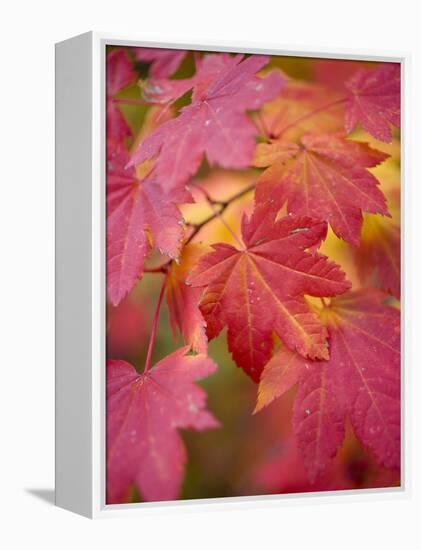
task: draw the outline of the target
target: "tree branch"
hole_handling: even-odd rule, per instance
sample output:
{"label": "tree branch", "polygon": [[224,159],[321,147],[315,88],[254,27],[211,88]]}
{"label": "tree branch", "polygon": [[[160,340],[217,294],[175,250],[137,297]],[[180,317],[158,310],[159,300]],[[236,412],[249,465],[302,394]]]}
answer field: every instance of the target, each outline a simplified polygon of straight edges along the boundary
{"label": "tree branch", "polygon": [[184,244],[188,244],[197,234],[203,227],[218,217],[235,201],[241,198],[247,194],[255,189],[256,185],[255,182],[249,186],[245,188],[241,191],[231,197],[226,201],[217,201],[213,204],[218,204],[222,207],[216,212],[215,212],[207,218],[198,224],[195,225],[193,231]]}
{"label": "tree branch", "polygon": [[[201,222],[192,226],[193,230],[184,243],[184,247],[191,242],[204,226],[220,216],[231,204],[255,189],[257,183],[254,183],[246,187],[225,201],[215,201],[211,198],[213,205],[219,205],[220,209],[216,212],[216,211]],[[166,273],[169,267],[174,260],[170,260],[165,263],[156,267],[143,269],[145,273]]]}
{"label": "tree branch", "polygon": [[214,214],[214,216],[218,218],[242,249],[244,246],[239,237],[235,233],[229,225],[223,218],[222,215],[223,209],[218,210],[217,207],[218,201],[215,201],[209,194],[206,189],[197,184],[193,184],[204,196]]}

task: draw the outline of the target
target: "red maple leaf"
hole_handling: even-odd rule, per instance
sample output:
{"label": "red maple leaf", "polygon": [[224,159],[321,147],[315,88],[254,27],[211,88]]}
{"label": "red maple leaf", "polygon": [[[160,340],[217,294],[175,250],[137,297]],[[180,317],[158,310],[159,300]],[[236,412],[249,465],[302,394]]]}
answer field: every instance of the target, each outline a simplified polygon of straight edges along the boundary
{"label": "red maple leaf", "polygon": [[375,166],[388,158],[387,154],[372,148],[367,144],[348,140],[334,134],[314,135],[303,135],[298,144],[281,141],[257,145],[254,164],[259,167],[268,167],[259,178],[256,194],[256,204],[272,203],[274,209],[279,210],[285,202],[289,213],[309,216],[327,221],[337,235],[355,245],[359,243],[362,220],[361,210],[374,213],[387,214],[386,199],[378,187],[379,182],[367,169]]}
{"label": "red maple leaf", "polygon": [[327,361],[313,362],[306,361],[298,354],[282,347],[271,359],[264,368],[261,381],[259,385],[258,398],[255,412],[259,411],[276,398],[281,396],[299,381],[300,382],[294,403],[294,414],[293,418],[294,430],[300,446],[306,466],[309,480],[313,483],[320,473],[324,471],[332,458],[336,453],[338,446],[342,443],[345,431],[345,417],[344,406],[336,397],[336,390]]}
{"label": "red maple leaf", "polygon": [[192,103],[182,109],[178,117],[165,123],[144,140],[134,152],[130,164],[135,165],[158,155],[156,166],[158,181],[169,191],[180,188],[197,170],[205,154],[211,165],[216,163],[223,167],[234,168],[245,168],[249,166],[254,151],[257,129],[244,112],[248,109],[257,109],[265,102],[276,96],[281,90],[284,80],[278,73],[274,72],[263,79],[255,75],[270,59],[265,56],[251,56],[245,59],[242,55],[214,54],[206,56],[200,61],[195,76],[184,81],[180,80],[153,81],[146,92],[149,100],[164,101],[172,101],[193,87]]}
{"label": "red maple leaf", "polygon": [[[311,481],[313,481],[324,472],[343,440],[345,431],[345,416],[349,416],[354,432],[363,445],[371,449],[379,462],[388,468],[400,469],[400,315],[398,310],[384,304],[385,295],[378,290],[367,289],[348,293],[341,297],[332,299],[330,306],[323,309],[320,316],[328,323],[330,357],[328,361],[308,362],[296,354],[283,350],[273,357],[263,372],[259,390],[257,410],[262,408],[291,387],[298,379],[299,385],[294,405],[293,424],[298,443]],[[286,364],[296,370],[293,374]]]}
{"label": "red maple leaf", "polygon": [[150,62],[149,75],[154,78],[167,78],[176,72],[188,52],[183,50],[156,48],[145,48],[133,48],[136,59],[142,62]]}
{"label": "red maple leaf", "polygon": [[[169,197],[155,180],[152,172],[141,178],[137,177],[134,168],[124,169],[128,157],[126,152],[122,151],[108,161],[107,186],[107,285],[108,295],[113,305],[117,305],[130,291],[136,282],[143,274],[145,258],[152,246],[158,248],[160,252],[174,258],[179,255],[183,234],[183,223],[180,212],[174,202],[178,199],[176,195]],[[150,240],[145,232],[150,231]]]}
{"label": "red maple leaf", "polygon": [[271,140],[280,138],[284,141],[297,143],[302,136],[308,134],[334,133],[343,131],[343,104],[337,93],[333,92],[329,89],[312,83],[292,80],[288,80],[279,96],[274,100],[264,105],[260,110],[256,123],[261,126],[261,133]]}
{"label": "red maple leaf", "polygon": [[323,362],[305,365],[300,377],[300,382],[294,403],[293,412],[293,425],[295,434],[306,466],[309,479],[312,483],[325,471],[343,441],[345,433],[345,404],[342,399],[338,398],[338,388],[330,365],[339,359],[330,347],[331,358],[329,362]]}
{"label": "red maple leaf", "polygon": [[345,116],[345,127],[348,133],[359,123],[368,132],[374,137],[385,142],[391,142],[392,138],[390,124],[400,127],[400,65],[387,63],[374,70],[361,69],[346,82],[346,88],[351,94],[347,101]]}
{"label": "red maple leaf", "polygon": [[211,413],[206,410],[206,392],[192,382],[215,372],[216,364],[204,355],[188,356],[188,347],[179,349],[159,362],[148,372],[140,374],[128,362],[112,360],[107,363],[107,504],[125,502],[130,484],[136,484],[145,500],[174,500],[178,495],[183,475],[186,453],[181,436],[177,433],[177,428],[201,430],[218,427],[219,423]]}
{"label": "red maple leaf", "polygon": [[106,113],[107,151],[108,155],[113,154],[123,146],[126,138],[132,136],[131,130],[123,116],[115,100],[115,95],[135,80],[137,75],[134,71],[129,57],[127,53],[124,49],[119,48],[111,51],[107,56],[106,69]]}
{"label": "red maple leaf", "polygon": [[258,389],[258,394],[257,403],[254,412],[255,413],[261,410],[275,399],[283,395],[297,383],[303,370],[308,367],[308,363],[304,360],[302,356],[285,347],[281,347],[272,357],[265,366]]}
{"label": "red maple leaf", "polygon": [[364,61],[333,59],[314,59],[312,65],[312,70],[315,81],[319,83],[328,89],[343,93],[346,89],[345,86],[350,77],[355,75],[356,70],[370,68],[374,63]]}
{"label": "red maple leaf", "polygon": [[202,293],[202,289],[193,287],[186,284],[188,274],[196,264],[199,258],[203,253],[202,247],[197,243],[192,243],[184,246],[178,265],[173,262],[169,271],[168,279],[166,287],[166,297],[172,329],[175,337],[178,327],[185,343],[189,345],[192,349],[200,353],[207,353],[207,347],[206,324],[202,314],[199,308],[199,304]]}
{"label": "red maple leaf", "polygon": [[206,288],[201,302],[201,310],[207,322],[207,333],[210,340],[219,334],[224,325],[228,325],[228,345],[237,364],[257,382],[263,367],[270,357],[272,348],[272,331],[276,332],[290,348],[295,349],[304,356],[326,358],[328,354],[325,329],[308,306],[303,294],[314,296],[333,296],[346,291],[350,286],[339,266],[316,252],[310,254],[307,250],[318,245],[325,238],[327,227],[324,222],[311,219],[288,216],[277,221],[263,209],[258,209],[249,221],[244,215],[242,225],[242,233],[245,246],[241,250],[226,244],[216,244],[212,246],[214,251],[202,257],[188,280],[193,286]]}

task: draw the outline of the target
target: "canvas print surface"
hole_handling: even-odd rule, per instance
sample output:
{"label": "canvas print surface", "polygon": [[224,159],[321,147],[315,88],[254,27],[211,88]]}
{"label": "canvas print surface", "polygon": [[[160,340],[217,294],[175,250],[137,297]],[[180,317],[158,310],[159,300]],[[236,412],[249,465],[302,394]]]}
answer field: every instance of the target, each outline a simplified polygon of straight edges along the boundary
{"label": "canvas print surface", "polygon": [[106,485],[107,504],[388,487],[400,485],[400,133],[400,64],[109,46],[106,53],[107,258]]}

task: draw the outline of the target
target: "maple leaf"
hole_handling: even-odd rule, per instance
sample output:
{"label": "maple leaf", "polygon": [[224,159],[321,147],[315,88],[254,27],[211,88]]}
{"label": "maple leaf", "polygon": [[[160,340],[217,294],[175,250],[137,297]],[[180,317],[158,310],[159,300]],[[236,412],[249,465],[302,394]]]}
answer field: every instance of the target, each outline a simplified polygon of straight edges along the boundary
{"label": "maple leaf", "polygon": [[188,52],[183,50],[156,48],[133,48],[136,59],[142,62],[150,62],[149,75],[154,78],[165,78],[170,76],[176,72]]}
{"label": "maple leaf", "polygon": [[334,377],[331,372],[330,363],[336,358],[330,348],[331,358],[330,362],[321,362],[310,365],[306,364],[307,370],[301,369],[299,387],[294,401],[293,414],[293,427],[306,468],[310,482],[314,483],[318,476],[325,471],[343,441],[345,433],[345,405],[337,395],[338,388]]}
{"label": "maple leaf", "polygon": [[356,71],[360,69],[368,69],[373,68],[374,63],[365,61],[355,60],[325,59],[314,60],[313,67],[313,75],[316,81],[326,87],[327,89],[334,90],[343,94],[346,90],[345,86],[350,77],[355,75]]}
{"label": "maple leaf", "polygon": [[107,185],[107,285],[108,295],[113,305],[117,305],[128,293],[143,273],[145,258],[151,247],[146,231],[150,233],[153,246],[159,249],[162,253],[174,258],[179,255],[183,234],[183,223],[180,212],[174,202],[176,196],[169,197],[154,179],[153,172],[147,173],[143,178],[137,176],[133,168],[125,169],[124,167],[127,162],[127,154],[121,150],[119,154],[108,160]]}
{"label": "maple leaf", "polygon": [[385,466],[391,468],[398,468],[400,463],[400,313],[397,309],[384,304],[385,294],[373,289],[354,292],[334,300],[327,312],[330,335],[330,365],[334,365],[337,378],[338,395],[346,405],[355,433],[362,443],[372,449],[378,460]]}
{"label": "maple leaf", "polygon": [[131,130],[124,118],[116,103],[115,98],[116,94],[129,85],[135,80],[137,76],[132,67],[132,64],[125,49],[118,48],[108,53],[106,65],[106,118],[107,140],[107,150],[108,156],[124,145],[125,138],[133,136]]}
{"label": "maple leaf", "polygon": [[282,141],[296,141],[303,135],[310,133],[331,133],[343,131],[343,103],[339,100],[337,94],[324,87],[311,83],[289,80],[283,88],[281,94],[274,100],[264,105],[260,111],[256,123],[261,126],[262,133],[269,139],[276,139],[282,137]]}
{"label": "maple leaf", "polygon": [[193,87],[192,103],[182,109],[178,117],[165,123],[156,130],[136,148],[131,158],[130,165],[135,165],[159,155],[156,162],[156,170],[159,182],[169,191],[179,188],[185,184],[188,178],[196,172],[205,154],[211,166],[216,163],[223,167],[234,168],[244,168],[250,165],[253,154],[257,129],[244,112],[248,109],[257,109],[265,102],[276,96],[282,88],[283,78],[277,73],[272,73],[263,79],[254,75],[270,60],[267,56],[251,56],[245,59],[240,55],[215,54],[207,56],[200,62],[195,76],[185,81],[172,80],[153,82],[151,87],[155,94],[156,100],[172,101]]}
{"label": "maple leaf", "polygon": [[261,409],[292,386],[298,379],[298,388],[293,409],[293,427],[311,481],[315,481],[319,475],[323,473],[343,441],[345,430],[345,416],[349,416],[355,434],[364,445],[371,449],[379,462],[389,468],[398,469],[400,462],[400,354],[399,311],[384,304],[385,294],[372,288],[348,293],[332,300],[330,306],[323,309],[321,315],[328,325],[330,357],[328,361],[307,361],[298,355],[283,349],[268,362],[261,379],[256,410]]}
{"label": "maple leaf", "polygon": [[356,248],[351,248],[352,259],[355,263],[360,280],[364,286],[376,286],[400,300],[401,259],[400,228],[401,209],[400,204],[400,174],[399,163],[400,151],[396,142],[387,148],[391,154],[390,160],[376,170],[376,176],[382,181],[382,189],[386,197],[391,217],[385,217],[369,214],[364,215],[360,246]]}
{"label": "maple leaf", "polygon": [[345,127],[348,133],[359,123],[368,132],[377,139],[386,142],[391,142],[392,138],[390,126],[400,127],[400,65],[387,63],[374,70],[361,69],[346,82],[346,88],[351,94],[347,100],[345,116]]}
{"label": "maple leaf", "polygon": [[285,393],[300,381],[293,408],[293,424],[295,433],[307,470],[309,479],[312,484],[324,470],[336,452],[343,440],[345,431],[345,407],[336,397],[336,389],[327,362],[309,362],[296,353],[282,347],[271,359],[264,368],[258,391],[257,405],[254,412],[257,412]]}
{"label": "maple leaf", "polygon": [[272,331],[276,332],[290,348],[295,349],[304,356],[327,358],[326,329],[319,322],[305,301],[304,294],[315,296],[332,296],[346,291],[350,285],[345,279],[345,275],[337,265],[320,254],[306,252],[309,248],[317,246],[326,237],[326,223],[305,217],[288,216],[277,221],[262,209],[257,209],[249,220],[244,215],[242,223],[242,233],[245,246],[242,250],[226,244],[212,244],[214,251],[202,257],[188,280],[194,287],[206,287],[200,306],[207,323],[207,335],[210,340],[219,334],[224,325],[228,325],[228,345],[236,363],[257,382],[263,367],[270,357],[272,348]]}
{"label": "maple leaf", "polygon": [[170,500],[177,498],[182,480],[186,454],[182,439],[177,430],[179,428],[201,430],[218,427],[219,423],[211,413],[206,410],[206,392],[192,382],[207,376],[216,370],[215,362],[203,355],[186,355],[188,347],[177,350],[159,362],[148,372],[140,374],[127,361],[111,360],[107,363],[107,504],[124,502],[130,485],[134,483],[138,486],[144,499],[149,501]]}
{"label": "maple leaf", "polygon": [[115,96],[119,92],[134,81],[136,77],[136,73],[133,69],[132,64],[126,50],[120,48],[116,48],[107,54],[106,71],[106,83],[107,95],[111,97]]}
{"label": "maple leaf", "polygon": [[274,209],[279,210],[286,202],[289,213],[323,219],[329,223],[336,235],[355,245],[359,243],[362,220],[361,210],[373,213],[388,214],[385,197],[378,187],[379,181],[367,169],[375,166],[388,158],[387,154],[372,148],[367,144],[348,140],[334,134],[316,135],[303,135],[298,144],[287,142],[282,140],[259,144],[256,149],[254,164],[259,167],[268,167],[259,178],[256,193],[256,204],[272,202]]}
{"label": "maple leaf", "polygon": [[178,265],[173,262],[168,277],[166,289],[166,297],[172,329],[175,337],[178,327],[185,342],[194,350],[200,353],[207,353],[206,323],[199,308],[199,304],[202,293],[202,288],[195,288],[186,284],[188,274],[196,264],[199,258],[203,253],[204,247],[197,243],[192,243],[184,246]]}
{"label": "maple leaf", "polygon": [[298,381],[301,373],[304,368],[308,368],[308,364],[302,356],[282,346],[265,365],[258,388],[257,402],[254,413],[258,412],[268,405],[274,400],[284,394],[294,386]]}

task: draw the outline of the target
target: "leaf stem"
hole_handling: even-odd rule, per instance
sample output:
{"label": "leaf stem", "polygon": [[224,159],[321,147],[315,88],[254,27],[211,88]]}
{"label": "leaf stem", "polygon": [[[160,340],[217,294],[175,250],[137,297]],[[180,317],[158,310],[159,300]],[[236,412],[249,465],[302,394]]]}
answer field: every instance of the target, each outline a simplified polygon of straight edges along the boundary
{"label": "leaf stem", "polygon": [[211,197],[206,189],[197,183],[193,183],[192,185],[202,193],[209,204],[212,205],[221,204],[219,201],[215,200]]}
{"label": "leaf stem", "polygon": [[234,239],[239,245],[243,250],[244,246],[241,240],[236,234],[226,221],[223,219],[222,214],[227,207],[222,206],[222,208],[218,210],[216,207],[216,204],[221,204],[211,198],[208,193],[206,189],[203,188],[199,185],[195,183],[194,186],[200,191],[201,191],[213,212],[213,217],[218,218]]}
{"label": "leaf stem", "polygon": [[202,228],[217,217],[217,215],[221,215],[230,204],[244,196],[248,193],[254,190],[256,185],[257,184],[253,183],[236,194],[226,201],[220,202],[221,208],[217,214],[213,214],[198,224],[195,225],[193,231],[184,244],[188,244],[197,234]]}
{"label": "leaf stem", "polygon": [[144,269],[144,273],[166,273],[166,267],[167,263],[165,264],[154,267]]}
{"label": "leaf stem", "polygon": [[305,114],[293,121],[278,132],[273,132],[275,139],[277,139],[289,129],[294,127],[298,124],[310,118],[319,113],[330,109],[335,106],[339,105],[345,102],[349,97],[345,97],[340,99],[327,103]]}
{"label": "leaf stem", "polygon": [[[193,230],[189,236],[185,241],[184,246],[188,244],[193,240],[203,227],[218,217],[235,201],[244,196],[255,189],[256,184],[254,183],[247,187],[246,187],[226,201],[216,202],[214,203],[220,205],[220,209],[217,213],[215,212],[206,218],[201,222],[192,226]],[[169,267],[173,260],[170,260],[156,267],[143,269],[145,273],[167,273]]]}
{"label": "leaf stem", "polygon": [[261,132],[263,137],[267,140],[271,139],[271,133],[267,126],[265,121],[261,113],[258,111],[256,114],[256,123],[259,128]]}
{"label": "leaf stem", "polygon": [[165,273],[157,303],[155,311],[151,330],[148,347],[146,360],[145,362],[145,366],[143,374],[147,373],[150,367],[152,352],[154,344],[157,328],[160,310],[167,282],[168,277],[168,273]]}
{"label": "leaf stem", "polygon": [[113,101],[119,104],[136,105],[144,105],[148,106],[149,105],[153,105],[153,103],[147,102],[143,100],[139,99],[131,98],[113,98]]}

